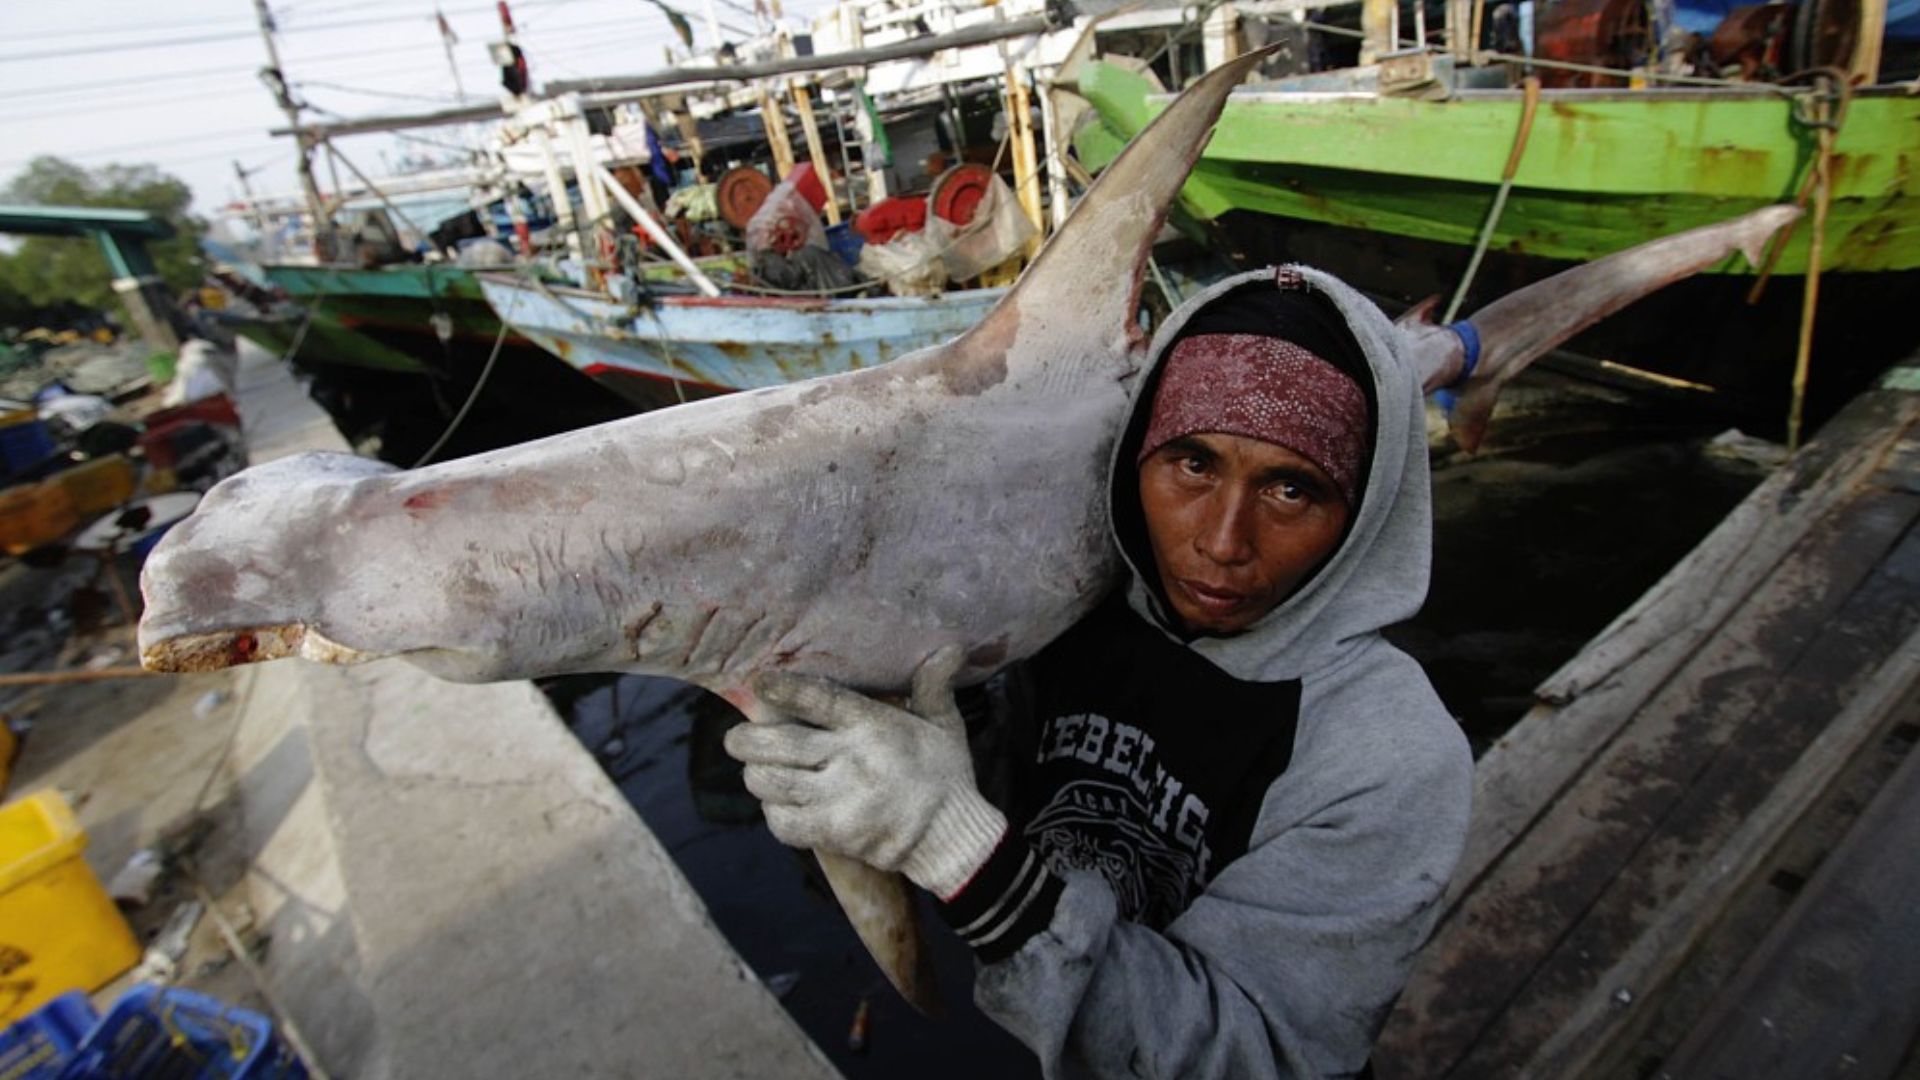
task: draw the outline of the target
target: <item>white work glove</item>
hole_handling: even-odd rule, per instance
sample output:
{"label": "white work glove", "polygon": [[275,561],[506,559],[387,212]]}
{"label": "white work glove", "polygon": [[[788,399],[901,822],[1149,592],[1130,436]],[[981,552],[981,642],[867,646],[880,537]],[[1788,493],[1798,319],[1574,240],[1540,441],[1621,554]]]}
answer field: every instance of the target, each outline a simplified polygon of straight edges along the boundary
{"label": "white work glove", "polygon": [[959,647],[947,647],[925,660],[913,677],[912,712],[884,704],[827,681],[783,673],[765,673],[754,681],[754,692],[783,717],[776,721],[738,725],[725,734],[726,752],[745,764],[745,786],[761,800],[770,831],[786,844],[846,855],[882,870],[897,871],[944,900],[958,893],[995,849],[1008,825],[1003,814],[977,792],[964,724],[950,686],[965,656]]}

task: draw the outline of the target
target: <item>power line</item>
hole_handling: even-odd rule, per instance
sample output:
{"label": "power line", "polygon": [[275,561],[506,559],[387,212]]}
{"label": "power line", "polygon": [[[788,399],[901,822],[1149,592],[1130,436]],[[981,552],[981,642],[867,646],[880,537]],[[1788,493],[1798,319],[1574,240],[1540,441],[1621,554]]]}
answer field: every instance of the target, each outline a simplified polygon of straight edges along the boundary
{"label": "power line", "polygon": [[447,104],[457,104],[461,101],[452,95],[434,95],[383,90],[351,86],[316,80],[302,80],[293,85],[303,88],[311,87],[338,92],[389,99],[419,101]]}
{"label": "power line", "polygon": [[[260,142],[249,142],[226,145],[221,148],[201,151],[194,154],[155,159],[147,158],[131,163],[135,165],[160,165],[199,160],[216,157],[229,157],[246,150],[259,151]],[[50,156],[69,160],[96,157],[109,152],[103,151],[80,151],[61,154],[37,154],[30,157],[8,161],[0,161],[0,171],[13,171],[37,158]]]}
{"label": "power line", "polygon": [[[0,62],[31,61],[113,53],[250,38],[256,33],[250,29],[135,42],[122,42],[32,53],[0,55]],[[313,32],[406,22],[429,22],[434,17],[430,11],[403,15],[387,15],[319,24],[291,26],[279,29],[278,33]],[[521,6],[530,8],[565,4],[571,0],[523,0]],[[469,14],[493,10],[491,6],[442,10],[446,14]]]}
{"label": "power line", "polygon": [[9,114],[4,118],[9,122],[23,122],[61,117],[96,116],[103,111],[116,113],[172,106],[188,102],[234,98],[234,92],[229,89],[203,89],[192,93],[152,98],[143,96],[133,100],[118,102],[109,109],[81,104],[66,104],[38,113]]}

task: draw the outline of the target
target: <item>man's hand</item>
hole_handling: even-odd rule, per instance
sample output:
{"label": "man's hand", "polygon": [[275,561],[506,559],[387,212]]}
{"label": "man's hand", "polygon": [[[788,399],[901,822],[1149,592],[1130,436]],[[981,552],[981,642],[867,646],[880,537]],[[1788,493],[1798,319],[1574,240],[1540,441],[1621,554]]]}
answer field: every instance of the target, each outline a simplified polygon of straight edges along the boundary
{"label": "man's hand", "polygon": [[724,738],[727,753],[745,764],[745,786],[761,800],[770,831],[786,844],[844,854],[882,870],[897,871],[944,900],[958,893],[991,854],[1007,828],[1005,816],[977,792],[963,721],[953,698],[951,684],[965,657],[961,649],[950,645],[925,660],[913,678],[912,712],[887,705],[827,681],[780,673],[765,673],[754,681],[754,692],[787,720],[735,726]]}

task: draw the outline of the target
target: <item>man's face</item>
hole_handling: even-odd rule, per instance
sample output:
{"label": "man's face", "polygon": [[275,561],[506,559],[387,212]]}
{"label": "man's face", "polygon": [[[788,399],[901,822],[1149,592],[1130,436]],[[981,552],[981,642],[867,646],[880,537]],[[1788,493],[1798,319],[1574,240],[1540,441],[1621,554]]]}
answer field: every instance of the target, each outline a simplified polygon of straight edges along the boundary
{"label": "man's face", "polygon": [[1339,544],[1350,512],[1339,489],[1320,467],[1294,451],[1260,440],[1227,434],[1201,433],[1176,439],[1156,450],[1139,467],[1139,494],[1163,592],[1188,633],[1225,636],[1243,630],[1285,600]]}

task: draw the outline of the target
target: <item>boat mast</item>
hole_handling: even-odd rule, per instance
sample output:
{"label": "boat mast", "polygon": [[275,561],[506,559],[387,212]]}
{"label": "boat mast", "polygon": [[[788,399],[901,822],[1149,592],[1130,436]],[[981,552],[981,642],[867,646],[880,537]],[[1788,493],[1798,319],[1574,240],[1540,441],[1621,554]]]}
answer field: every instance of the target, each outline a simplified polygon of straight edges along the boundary
{"label": "boat mast", "polygon": [[270,66],[260,74],[286,115],[297,142],[297,169],[313,226],[313,241],[316,256],[323,261],[331,261],[334,255],[334,241],[332,223],[325,209],[313,174],[311,160],[315,139],[301,126],[300,107],[289,87],[278,55],[274,34],[275,26],[266,0],[253,0],[256,14]]}

